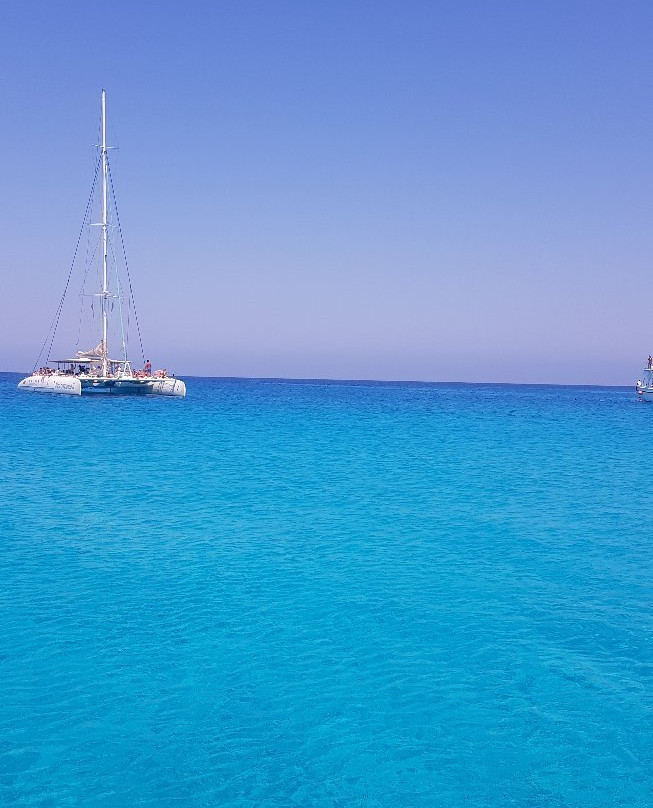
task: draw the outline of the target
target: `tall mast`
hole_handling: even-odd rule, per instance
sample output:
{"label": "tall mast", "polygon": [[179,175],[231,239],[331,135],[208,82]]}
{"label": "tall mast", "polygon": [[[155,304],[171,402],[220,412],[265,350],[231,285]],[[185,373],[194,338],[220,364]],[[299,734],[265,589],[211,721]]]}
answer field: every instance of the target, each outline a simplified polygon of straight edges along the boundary
{"label": "tall mast", "polygon": [[102,93],[102,145],[101,149],[102,161],[102,231],[103,253],[103,276],[102,301],[102,315],[103,325],[102,348],[103,355],[102,362],[102,375],[106,378],[108,369],[107,364],[108,351],[107,342],[107,304],[108,298],[107,275],[108,243],[107,200],[107,183],[108,173],[106,131],[106,93],[103,88]]}

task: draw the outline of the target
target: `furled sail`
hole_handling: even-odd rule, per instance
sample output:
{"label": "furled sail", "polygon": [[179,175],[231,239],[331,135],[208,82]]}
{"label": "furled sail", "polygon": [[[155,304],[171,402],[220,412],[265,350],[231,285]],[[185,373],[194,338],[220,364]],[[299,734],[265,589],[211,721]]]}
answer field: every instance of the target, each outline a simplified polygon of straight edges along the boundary
{"label": "furled sail", "polygon": [[106,350],[104,340],[101,340],[97,347],[91,350],[85,351],[76,351],[76,358],[82,360],[94,360],[103,359],[106,354]]}

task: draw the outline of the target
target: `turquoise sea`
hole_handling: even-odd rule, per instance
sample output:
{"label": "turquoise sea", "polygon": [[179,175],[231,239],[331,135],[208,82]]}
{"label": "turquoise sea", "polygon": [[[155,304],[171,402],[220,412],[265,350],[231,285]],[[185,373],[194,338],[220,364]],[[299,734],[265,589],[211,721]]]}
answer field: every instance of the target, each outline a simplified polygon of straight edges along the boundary
{"label": "turquoise sea", "polygon": [[653,499],[653,466],[647,458],[653,406],[637,402],[633,390],[619,388],[189,379],[186,400],[52,397],[16,392],[17,374],[0,374],[0,806],[239,806],[340,806],[348,808],[505,808],[649,808],[653,803],[653,567],[649,508]]}

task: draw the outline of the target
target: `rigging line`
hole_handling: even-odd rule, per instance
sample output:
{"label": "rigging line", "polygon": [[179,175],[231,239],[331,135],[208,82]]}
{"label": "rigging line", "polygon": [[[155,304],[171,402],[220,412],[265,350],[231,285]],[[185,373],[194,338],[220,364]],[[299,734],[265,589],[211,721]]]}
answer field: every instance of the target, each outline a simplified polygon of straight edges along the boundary
{"label": "rigging line", "polygon": [[125,247],[123,234],[120,221],[116,197],[110,165],[107,158],[107,166],[116,217],[120,236],[121,244],[126,270],[131,300],[132,302],[142,356],[143,362],[145,362],[145,357],[140,327],[136,309],[135,301],[132,286],[131,276],[129,270]]}
{"label": "rigging line", "polygon": [[95,242],[95,247],[89,260],[89,255],[91,248],[91,228],[89,227],[87,231],[85,264],[86,268],[80,291],[83,294],[87,276],[91,265],[95,257],[99,244],[97,240]]}
{"label": "rigging line", "polygon": [[99,247],[99,243],[98,241],[89,261],[87,256],[86,268],[80,291],[80,312],[78,330],[77,340],[75,344],[79,346],[79,342],[81,335],[81,326],[84,304],[84,289],[89,270]]}
{"label": "rigging line", "polygon": [[[122,295],[122,291],[120,281],[120,277],[118,269],[118,263],[113,242],[114,241],[110,239],[109,244],[114,265],[117,291],[117,296],[119,307],[120,324],[121,330],[121,338],[123,357],[126,362],[127,360],[127,344],[126,340],[123,316]],[[115,199],[114,201],[114,210],[115,208]]]}
{"label": "rigging line", "polygon": [[32,373],[34,372],[42,356],[51,333],[51,337],[46,362],[49,358],[64,302],[75,263],[80,243],[92,203],[100,162],[98,158],[96,165],[91,191],[87,202],[83,220],[77,240],[72,261],[62,296],[43,344],[35,362]]}
{"label": "rigging line", "polygon": [[76,260],[83,231],[91,210],[97,178],[99,170],[100,160],[97,160],[91,191],[87,203],[84,219],[78,236],[73,258],[62,297],[60,301],[53,328],[46,361],[50,361],[50,356],[54,340],[63,308],[72,273]]}
{"label": "rigging line", "polygon": [[[123,297],[121,281],[117,256],[113,239],[112,238],[109,242],[115,273],[117,292],[117,296],[119,308],[121,343],[123,356],[123,360],[127,361],[127,351],[129,339],[128,331],[125,330],[123,308]],[[115,195],[110,196],[110,203],[113,202],[112,214],[116,207],[115,200]]]}
{"label": "rigging line", "polygon": [[79,321],[77,339],[75,345],[78,346],[81,335],[81,326],[83,310],[83,294],[90,263],[89,261],[90,243],[90,228],[88,228],[87,233],[85,263],[85,270],[80,289],[80,304]]}

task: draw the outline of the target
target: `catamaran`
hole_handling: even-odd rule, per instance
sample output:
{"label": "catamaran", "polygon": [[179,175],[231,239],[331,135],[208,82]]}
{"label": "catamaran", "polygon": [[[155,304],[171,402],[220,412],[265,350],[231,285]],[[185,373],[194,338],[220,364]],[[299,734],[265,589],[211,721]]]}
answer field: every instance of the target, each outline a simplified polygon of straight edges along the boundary
{"label": "catamaran", "polygon": [[[125,296],[116,265],[115,288],[112,292],[109,286],[109,258],[116,255],[115,245],[111,245],[110,230],[117,226],[109,222],[109,187],[110,171],[107,141],[106,91],[101,91],[101,137],[100,156],[96,166],[96,178],[99,169],[102,177],[101,198],[101,220],[98,224],[101,229],[102,289],[90,296],[99,300],[99,317],[101,325],[101,338],[96,347],[90,350],[77,350],[72,357],[50,360],[50,354],[75,261],[74,257],[64,293],[45,341],[31,374],[19,382],[18,388],[22,390],[73,395],[101,394],[156,395],[183,397],[187,394],[184,381],[168,374],[166,370],[152,371],[150,360],[144,361],[143,369],[136,370],[128,358],[123,312]],[[121,349],[119,358],[111,358],[109,351],[110,316],[117,300],[118,306]],[[86,226],[96,183],[95,178],[82,228]],[[47,357],[44,365],[37,369],[47,347]],[[120,227],[113,193],[115,215],[118,231]],[[130,303],[134,303],[129,279]],[[83,281],[88,273],[88,266]],[[135,317],[139,334],[138,321]]]}

